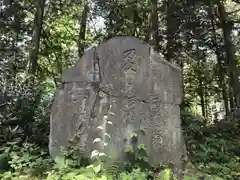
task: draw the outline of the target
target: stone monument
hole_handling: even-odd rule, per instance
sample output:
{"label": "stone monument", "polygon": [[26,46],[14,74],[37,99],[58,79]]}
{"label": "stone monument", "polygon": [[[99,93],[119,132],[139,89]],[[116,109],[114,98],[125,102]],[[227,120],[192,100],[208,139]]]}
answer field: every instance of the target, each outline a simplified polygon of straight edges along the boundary
{"label": "stone monument", "polygon": [[[61,84],[56,93],[52,108],[49,149],[52,157],[60,154],[60,146],[64,147],[68,145],[70,139],[77,134],[80,138],[79,142],[85,156],[89,157],[92,151],[98,147],[97,143],[93,143],[95,138],[101,136],[109,144],[103,149],[107,153],[111,151],[121,155],[123,147],[127,144],[129,132],[136,132],[143,128],[145,133],[138,135],[138,143],[146,145],[149,158],[149,162],[153,165],[162,164],[168,164],[170,161],[174,163],[175,170],[181,170],[182,163],[181,158],[184,153],[184,144],[181,127],[180,112],[179,106],[181,102],[181,72],[179,68],[165,60],[152,50],[151,46],[144,42],[134,37],[115,37],[100,45],[86,51],[81,59],[77,62],[75,66],[63,72],[60,80]],[[110,135],[109,139],[103,135],[106,133]],[[97,128],[104,124],[103,128]]]}

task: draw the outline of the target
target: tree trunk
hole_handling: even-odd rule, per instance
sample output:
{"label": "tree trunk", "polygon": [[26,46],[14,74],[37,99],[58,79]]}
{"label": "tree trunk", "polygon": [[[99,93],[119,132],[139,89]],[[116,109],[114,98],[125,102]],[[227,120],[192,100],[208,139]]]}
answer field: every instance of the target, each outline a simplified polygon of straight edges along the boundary
{"label": "tree trunk", "polygon": [[167,46],[166,51],[167,49],[166,56],[166,60],[171,62],[173,61],[175,57],[174,53],[178,52],[177,51],[176,34],[177,31],[179,27],[181,22],[180,18],[177,18],[177,10],[181,10],[179,9],[178,8],[177,2],[172,0],[168,0],[166,3],[167,7],[167,18],[166,16],[167,28],[166,32],[167,38]]}
{"label": "tree trunk", "polygon": [[205,111],[206,109],[205,104],[204,91],[202,81],[200,76],[199,81],[199,90],[200,100],[202,112],[202,115],[205,119],[206,115]]}
{"label": "tree trunk", "polygon": [[183,112],[185,108],[186,103],[185,105],[185,96],[184,81],[184,59],[181,59],[180,62],[181,74],[182,80],[181,78],[182,83],[181,81],[182,88],[181,86],[182,90],[182,101],[180,105],[180,108]]}
{"label": "tree trunk", "polygon": [[239,105],[239,98],[238,85],[238,81],[237,64],[235,54],[234,47],[231,36],[232,29],[232,25],[230,21],[228,21],[228,16],[226,12],[225,8],[223,4],[220,0],[218,0],[217,4],[218,6],[219,17],[223,34],[225,49],[227,60],[227,61],[229,68],[230,90],[230,91],[233,95],[233,98],[234,102],[233,107],[235,107]]}
{"label": "tree trunk", "polygon": [[[37,69],[38,64],[37,61],[39,50],[40,45],[41,33],[43,21],[44,8],[45,4],[45,0],[37,0],[36,3],[36,11],[34,21],[33,33],[32,40],[32,44],[30,52],[30,61],[29,74],[31,74],[32,75],[30,79],[26,79],[26,83],[30,88],[31,95],[30,95],[33,99],[29,102],[28,106],[32,106],[32,108],[31,109],[27,108],[23,109],[22,115],[20,119],[20,125],[22,122],[23,126],[24,135],[23,139],[25,139],[30,136],[32,136],[32,122],[34,122],[34,120],[35,110],[39,100],[39,97],[35,94],[36,92],[34,88],[35,86],[35,80]],[[22,103],[20,100],[20,104]]]}
{"label": "tree trunk", "polygon": [[158,14],[157,7],[158,1],[156,0],[151,0],[151,11],[149,15],[149,19],[148,17],[150,39],[149,43],[152,45],[155,50],[158,50],[159,43],[158,34]]}
{"label": "tree trunk", "polygon": [[229,89],[228,87],[229,93],[229,98],[230,110],[233,109],[234,109],[235,105],[234,100],[234,96],[231,85],[231,81],[229,80],[230,81],[229,84]]}
{"label": "tree trunk", "polygon": [[81,58],[84,52],[85,42],[86,27],[87,23],[88,13],[89,9],[87,0],[85,0],[84,4],[84,8],[82,12],[80,24],[80,29],[78,43],[78,55],[79,59]]}
{"label": "tree trunk", "polygon": [[217,47],[218,49],[216,49],[217,61],[218,61],[219,77],[219,85],[220,87],[222,92],[222,96],[224,101],[225,110],[226,116],[229,112],[229,108],[228,97],[225,84],[224,78],[224,74],[222,65],[220,51],[218,47]]}
{"label": "tree trunk", "polygon": [[31,63],[30,68],[29,70],[32,75],[35,75],[37,68],[37,58],[39,50],[41,34],[42,27],[43,21],[43,16],[44,10],[45,0],[37,0],[36,3],[37,3],[36,8],[36,10],[34,22],[34,27],[33,31],[32,44],[30,55],[30,59]]}
{"label": "tree trunk", "polygon": [[229,110],[228,97],[225,84],[224,75],[224,71],[222,65],[222,60],[223,60],[221,55],[221,51],[220,49],[217,41],[216,30],[214,22],[214,15],[212,10],[213,8],[212,1],[210,0],[209,14],[210,14],[211,19],[211,23],[213,35],[213,43],[216,49],[215,50],[216,55],[217,57],[219,78],[219,85],[221,89],[222,93],[222,95],[224,102],[226,116],[229,112]]}
{"label": "tree trunk", "polygon": [[208,96],[206,91],[207,91],[205,88],[204,92],[204,96],[205,110],[205,116],[206,120],[209,120],[210,119],[209,106]]}

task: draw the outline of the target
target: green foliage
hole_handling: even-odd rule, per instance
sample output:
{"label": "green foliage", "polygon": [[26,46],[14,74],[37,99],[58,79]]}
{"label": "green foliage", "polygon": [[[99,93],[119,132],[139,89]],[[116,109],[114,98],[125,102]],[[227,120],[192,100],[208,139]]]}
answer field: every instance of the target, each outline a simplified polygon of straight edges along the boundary
{"label": "green foliage", "polygon": [[216,133],[213,133],[207,136],[204,135],[204,130],[208,127],[202,122],[191,122],[185,126],[184,128],[185,132],[185,136],[187,144],[187,148],[189,152],[189,157],[191,161],[197,170],[201,172],[214,175],[224,179],[238,179],[240,176],[240,154],[238,150],[239,148],[239,141],[240,141],[239,137],[240,133],[239,128],[233,129],[229,131],[220,131]]}
{"label": "green foliage", "polygon": [[140,132],[134,132],[130,134],[130,139],[131,143],[127,146],[124,149],[127,161],[124,162],[124,166],[125,165],[127,170],[130,171],[133,169],[135,169],[139,168],[144,171],[151,168],[148,163],[148,159],[146,146],[143,144],[138,144],[137,140],[140,133],[145,133],[144,128],[143,128],[138,131]]}
{"label": "green foliage", "polygon": [[[10,170],[0,175],[0,179],[17,179],[15,180],[24,179],[59,179],[59,178],[68,180],[75,179],[87,179],[106,180],[117,179],[121,180],[144,179],[148,179],[150,176],[156,179],[166,180],[170,179],[171,172],[168,168],[156,173],[149,169],[143,169],[138,161],[131,162],[129,158],[125,167],[126,170],[119,168],[120,166],[114,156],[108,156],[103,160],[99,159],[86,167],[76,167],[71,158],[59,157],[55,158],[55,164],[47,157],[43,151],[33,145],[27,144],[24,149],[16,145],[9,152],[9,148],[4,150],[9,154],[8,162],[10,166]],[[229,139],[228,135],[224,134],[218,134],[211,137],[206,137],[202,139],[197,139],[195,143],[195,147],[192,147],[193,141],[187,141],[188,148],[195,148],[191,150],[190,158],[192,162],[192,166],[187,167],[188,171],[184,178],[186,179],[195,179],[199,176],[205,176],[207,180],[214,179],[218,180],[227,179],[235,179],[239,177],[239,156],[234,156],[230,151],[237,143],[236,137]],[[184,132],[192,134],[192,140],[194,138],[193,134],[199,131],[199,125],[195,125],[194,127],[189,128],[189,132]],[[140,161],[145,155],[142,156],[131,149],[125,149],[126,152],[135,152],[135,156],[130,154]],[[146,152],[146,149],[144,145],[140,144],[137,148]],[[131,169],[127,169],[129,163],[133,166]],[[95,155],[100,154],[95,151]],[[210,178],[209,174],[213,174]]]}
{"label": "green foliage", "polygon": [[[2,169],[3,170],[4,170],[2,175],[0,175],[0,178],[5,179],[18,179],[25,178],[23,177],[19,177],[20,175],[24,176],[27,174],[42,176],[44,171],[49,168],[52,167],[53,163],[51,159],[47,156],[47,152],[45,150],[41,149],[37,146],[32,144],[24,144],[20,146],[15,142],[11,143],[7,143],[11,146],[5,149],[2,149],[1,154],[0,156],[5,158],[7,161],[8,168]],[[3,163],[1,157],[0,159],[0,163]]]}
{"label": "green foliage", "polygon": [[[5,180],[12,179],[20,180],[21,179],[54,179],[75,180],[73,179],[79,180],[83,179],[110,180],[115,179],[122,180],[147,179],[147,177],[153,173],[151,171],[143,170],[132,162],[133,168],[130,170],[126,171],[123,169],[119,169],[119,166],[117,158],[112,156],[103,156],[106,158],[102,159],[98,158],[89,165],[85,167],[81,166],[76,167],[73,160],[67,158],[63,156],[56,157],[54,164],[49,157],[45,155],[44,151],[41,150],[34,145],[26,144],[23,149],[18,146],[14,144],[10,151],[9,149],[5,150],[8,154],[9,157],[8,162],[10,166],[10,169],[0,175],[0,178]],[[169,180],[169,174],[164,171],[162,173],[158,174],[157,179]],[[143,145],[139,145],[139,149],[145,149]],[[101,154],[96,152],[92,154]]]}
{"label": "green foliage", "polygon": [[121,173],[120,175],[120,179],[123,180],[134,180],[136,179],[143,180],[147,179],[147,174],[143,172],[142,173],[140,168],[137,169],[132,169],[134,170],[130,173]]}
{"label": "green foliage", "polygon": [[[138,144],[137,141],[139,133],[145,133],[144,129],[142,129],[138,132],[132,132],[130,135],[131,144],[125,147],[124,151],[127,159],[123,165],[119,164],[117,156],[111,155],[107,155],[97,150],[93,151],[91,157],[94,161],[89,165],[84,167],[76,157],[78,154],[78,149],[73,140],[72,139],[73,145],[66,150],[63,157],[57,157],[54,164],[52,161],[46,154],[45,150],[40,149],[38,146],[31,144],[24,143],[21,147],[18,141],[10,142],[2,148],[0,158],[0,163],[7,163],[7,168],[0,176],[1,179],[58,179],[97,179],[109,180],[112,179],[124,180],[139,179],[147,179],[151,177],[155,179],[169,180],[172,174],[170,169],[166,168],[162,168],[160,172],[153,171],[153,168],[148,165],[147,150],[144,144]],[[238,152],[239,144],[238,145],[240,134],[239,129],[221,132],[208,136],[204,136],[203,130],[207,127],[204,122],[194,121],[196,122],[191,122],[191,116],[187,116],[182,120],[185,120],[184,127],[184,132],[187,144],[191,166],[187,166],[187,172],[184,178],[187,179],[193,179],[202,176],[209,180],[214,179],[223,180],[234,179],[238,179],[239,175],[240,160]]]}

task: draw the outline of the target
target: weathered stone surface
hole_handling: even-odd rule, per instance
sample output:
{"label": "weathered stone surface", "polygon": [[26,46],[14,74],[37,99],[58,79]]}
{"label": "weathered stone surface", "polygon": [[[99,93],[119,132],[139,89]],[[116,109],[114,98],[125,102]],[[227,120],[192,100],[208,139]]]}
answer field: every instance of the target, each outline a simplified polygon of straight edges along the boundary
{"label": "weathered stone surface", "polygon": [[[118,37],[111,39],[95,48],[88,50],[74,67],[63,72],[61,79],[62,85],[58,90],[56,94],[52,109],[50,139],[49,147],[51,156],[54,157],[60,152],[60,146],[67,146],[68,140],[78,133],[81,141],[80,144],[87,157],[95,149],[100,147],[92,141],[97,137],[102,136],[109,144],[105,147],[105,151],[118,153],[121,158],[123,148],[129,141],[128,133],[138,131],[144,127],[145,133],[139,135],[138,142],[146,145],[149,157],[149,162],[155,165],[162,163],[166,164],[170,161],[174,162],[176,168],[181,168],[181,157],[183,154],[184,148],[182,133],[180,123],[180,110],[179,105],[181,102],[181,76],[180,69],[161,58],[160,56],[152,51],[150,46],[142,41],[132,37]],[[102,134],[108,132],[111,136],[110,140]],[[103,130],[99,130],[97,127],[105,123]],[[105,116],[113,125],[106,123]]]}

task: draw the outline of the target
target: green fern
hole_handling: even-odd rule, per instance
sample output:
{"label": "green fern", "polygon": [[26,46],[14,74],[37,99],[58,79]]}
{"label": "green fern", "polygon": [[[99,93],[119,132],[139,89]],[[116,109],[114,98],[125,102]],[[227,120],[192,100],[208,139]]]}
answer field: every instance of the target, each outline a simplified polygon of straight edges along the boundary
{"label": "green fern", "polygon": [[170,180],[171,178],[171,170],[169,169],[165,169],[163,170],[159,173],[155,175],[154,176],[154,180]]}
{"label": "green fern", "polygon": [[118,177],[121,171],[121,163],[120,163],[118,158],[116,157],[118,156],[113,155],[109,157],[108,157],[105,162],[104,164],[104,168],[106,172],[106,174],[116,178]]}

